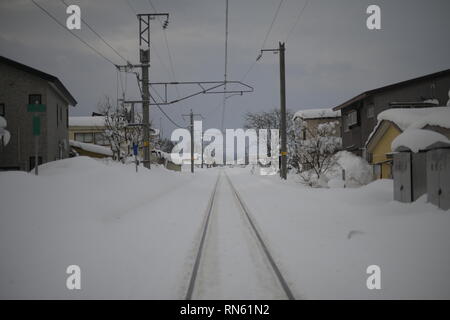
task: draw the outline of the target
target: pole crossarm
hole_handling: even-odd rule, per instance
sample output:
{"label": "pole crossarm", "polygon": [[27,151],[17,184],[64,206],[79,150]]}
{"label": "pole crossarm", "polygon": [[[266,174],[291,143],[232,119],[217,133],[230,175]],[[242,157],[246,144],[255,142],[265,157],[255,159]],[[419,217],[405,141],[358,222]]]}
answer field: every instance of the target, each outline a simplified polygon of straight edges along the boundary
{"label": "pole crossarm", "polygon": [[[150,87],[157,92],[158,92],[157,88],[163,88],[164,92],[163,102],[159,102],[156,104],[163,105],[168,105],[176,103],[193,97],[202,94],[238,94],[242,95],[245,93],[250,93],[254,91],[254,88],[240,81],[202,81],[198,82],[195,81],[191,82],[171,82],[153,83],[149,83]],[[167,93],[169,86],[178,86],[180,85],[194,85],[199,86],[200,90],[193,93],[177,99],[171,100],[168,97],[168,93]],[[241,88],[237,89],[227,90],[225,89],[221,90],[217,90],[222,87],[228,84],[241,85]],[[151,105],[155,105],[152,102]]]}

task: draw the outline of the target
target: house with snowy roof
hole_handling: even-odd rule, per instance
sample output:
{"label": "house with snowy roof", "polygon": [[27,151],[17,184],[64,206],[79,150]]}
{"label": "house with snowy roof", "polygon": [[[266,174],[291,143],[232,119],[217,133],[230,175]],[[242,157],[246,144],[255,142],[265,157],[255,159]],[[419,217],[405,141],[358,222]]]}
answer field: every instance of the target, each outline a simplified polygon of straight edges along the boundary
{"label": "house with snowy roof", "polygon": [[1,129],[3,144],[0,159],[0,171],[7,170],[18,170],[29,171],[34,168],[36,162],[40,164],[69,157],[68,132],[68,118],[70,106],[76,106],[77,102],[62,82],[55,76],[16,61],[0,56],[0,117],[5,120]]}
{"label": "house with snowy roof", "polygon": [[445,138],[450,138],[450,107],[431,107],[429,108],[403,108],[389,109],[382,112],[377,116],[377,124],[370,134],[365,146],[369,163],[373,164],[374,172],[374,177],[378,179],[388,179],[392,178],[393,153],[392,144],[404,131],[415,129],[423,129],[436,133],[441,135]]}
{"label": "house with snowy roof", "polygon": [[306,140],[310,139],[312,135],[316,134],[319,125],[323,124],[332,123],[330,122],[336,123],[335,130],[335,136],[340,137],[341,135],[341,112],[332,110],[333,109],[310,109],[300,110],[294,114],[293,120],[296,125],[301,129],[301,140]]}
{"label": "house with snowy roof", "polygon": [[412,79],[392,84],[364,92],[333,108],[334,111],[341,111],[342,115],[342,140],[343,148],[367,159],[366,147],[366,143],[373,130],[378,123],[377,118],[379,114],[386,110],[396,108],[431,108],[439,106],[446,105],[448,98],[448,93],[450,86],[450,69]]}
{"label": "house with snowy roof", "polygon": [[[69,143],[71,147],[77,154],[87,156],[98,158],[111,157],[113,156],[110,142],[106,135],[107,127],[105,116],[94,112],[91,116],[75,116],[69,117]],[[153,136],[159,135],[159,129],[151,128],[149,133]],[[127,153],[130,146],[124,144],[122,147],[122,153],[123,155]]]}

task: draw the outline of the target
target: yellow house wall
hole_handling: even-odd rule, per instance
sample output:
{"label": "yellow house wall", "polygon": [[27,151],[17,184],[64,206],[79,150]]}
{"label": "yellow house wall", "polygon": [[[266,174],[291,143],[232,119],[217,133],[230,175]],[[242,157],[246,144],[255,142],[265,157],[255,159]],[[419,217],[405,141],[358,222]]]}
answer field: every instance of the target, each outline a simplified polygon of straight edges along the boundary
{"label": "yellow house wall", "polygon": [[75,133],[103,133],[105,130],[106,129],[101,127],[95,126],[85,126],[81,127],[75,126],[70,126],[69,129],[69,140],[75,140]]}
{"label": "yellow house wall", "polygon": [[[378,142],[374,148],[372,152],[372,164],[378,164],[388,160],[386,154],[392,153],[391,146],[392,142],[397,136],[401,134],[401,131],[394,125],[390,124],[388,129],[386,131],[383,136]],[[382,172],[381,179],[387,179],[391,177],[391,166],[386,163],[382,165]]]}

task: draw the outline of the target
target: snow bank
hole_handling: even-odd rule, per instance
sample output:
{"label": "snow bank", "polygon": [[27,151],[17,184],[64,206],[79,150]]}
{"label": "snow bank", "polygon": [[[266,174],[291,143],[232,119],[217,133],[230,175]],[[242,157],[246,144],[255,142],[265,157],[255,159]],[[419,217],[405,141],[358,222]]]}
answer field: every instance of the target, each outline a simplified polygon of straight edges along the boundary
{"label": "snow bank", "polygon": [[[279,177],[263,177],[242,172],[237,168],[227,172],[244,200],[285,278],[297,299],[450,299],[450,279],[448,273],[450,262],[450,243],[449,238],[450,212],[445,212],[426,202],[426,196],[411,204],[393,202],[393,182],[389,180],[378,180],[360,188],[334,189],[320,189],[308,188],[291,180],[281,182]],[[381,267],[381,290],[368,290],[366,282],[369,275],[365,272],[370,264]]]}
{"label": "snow bank", "polygon": [[79,148],[86,151],[104,155],[109,156],[113,156],[113,154],[112,150],[108,147],[98,145],[89,143],[85,143],[77,141],[71,140],[69,140],[69,142],[70,146]]}
{"label": "snow bank", "polygon": [[74,117],[69,117],[69,126],[78,126],[83,127],[88,126],[97,127],[101,127],[105,126],[105,117],[103,116],[72,116]]}
{"label": "snow bank", "polygon": [[307,119],[328,118],[337,118],[341,116],[341,111],[334,111],[331,109],[310,109],[306,110],[301,110],[295,113],[293,120],[295,120],[298,118],[306,120]]}
{"label": "snow bank", "polygon": [[[183,299],[193,263],[193,254],[211,190],[215,181],[201,172],[196,173],[194,182],[193,175],[176,173],[154,165],[151,170],[144,170],[141,165],[137,174],[134,165],[123,165],[117,162],[101,161],[86,157],[78,157],[48,163],[39,167],[40,176],[22,172],[0,172],[0,299],[22,298],[47,299]],[[73,263],[81,267],[81,290],[66,290],[66,268]]]}
{"label": "snow bank", "polygon": [[[346,151],[340,151],[335,155],[336,159],[336,163],[327,173],[322,185],[332,188],[347,187],[359,187],[370,183],[373,179],[373,171],[371,165],[364,159],[353,154],[353,153]],[[345,181],[342,181],[342,170],[345,170]]]}
{"label": "snow bank", "polygon": [[439,142],[448,143],[450,146],[450,141],[443,135],[434,131],[429,130],[417,129],[408,129],[394,139],[391,145],[391,150],[398,151],[402,148],[406,148],[414,152],[418,152],[426,149],[432,145]]}

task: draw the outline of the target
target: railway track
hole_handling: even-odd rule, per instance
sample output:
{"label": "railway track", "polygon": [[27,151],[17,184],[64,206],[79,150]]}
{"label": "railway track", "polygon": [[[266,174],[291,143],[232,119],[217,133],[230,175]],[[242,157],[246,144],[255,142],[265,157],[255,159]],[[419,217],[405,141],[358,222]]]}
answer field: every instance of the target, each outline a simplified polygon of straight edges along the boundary
{"label": "railway track", "polygon": [[[295,300],[294,296],[255,224],[250,211],[225,171],[220,170],[206,209],[205,219],[197,252],[186,295],[186,300],[194,299],[202,295],[209,299],[213,298],[207,294],[209,285],[219,283],[231,286],[234,290],[241,285],[238,280],[232,278],[237,274],[236,278],[254,277],[255,281],[249,280],[254,287],[252,292],[259,295],[261,291],[272,291],[277,292],[274,298]],[[238,232],[229,230],[233,226],[244,234],[240,242],[230,236],[223,238],[227,234],[233,234]],[[224,266],[230,259],[237,260],[232,266],[231,270],[224,271]],[[229,242],[222,248],[216,243]],[[234,293],[229,292],[230,298],[235,298]],[[265,284],[258,286],[253,283],[261,282]],[[254,296],[246,296],[245,299],[254,299]],[[234,280],[235,288],[230,285]],[[245,255],[253,257],[241,258]],[[219,280],[221,271],[222,281]],[[209,265],[216,265],[215,269]],[[254,275],[260,273],[259,277]],[[237,208],[232,211],[232,207]]]}

